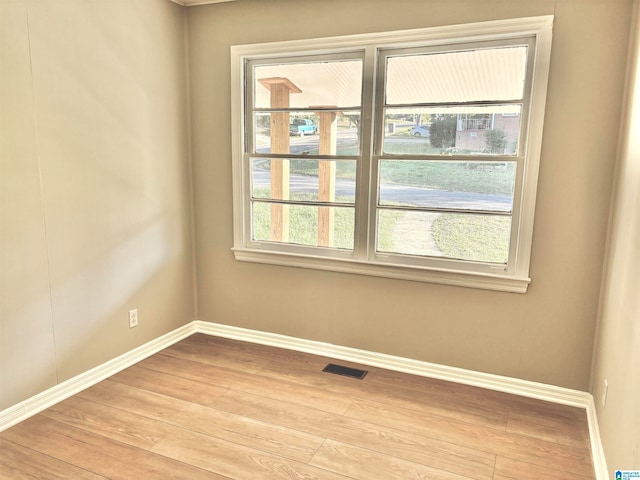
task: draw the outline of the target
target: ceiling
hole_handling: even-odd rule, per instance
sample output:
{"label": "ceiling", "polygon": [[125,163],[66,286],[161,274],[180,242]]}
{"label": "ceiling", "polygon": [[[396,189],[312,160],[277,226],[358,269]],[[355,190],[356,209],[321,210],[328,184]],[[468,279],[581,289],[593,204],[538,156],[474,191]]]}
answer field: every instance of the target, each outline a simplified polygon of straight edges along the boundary
{"label": "ceiling", "polygon": [[208,4],[228,2],[234,1],[236,0],[170,0],[176,3],[185,6],[192,6]]}

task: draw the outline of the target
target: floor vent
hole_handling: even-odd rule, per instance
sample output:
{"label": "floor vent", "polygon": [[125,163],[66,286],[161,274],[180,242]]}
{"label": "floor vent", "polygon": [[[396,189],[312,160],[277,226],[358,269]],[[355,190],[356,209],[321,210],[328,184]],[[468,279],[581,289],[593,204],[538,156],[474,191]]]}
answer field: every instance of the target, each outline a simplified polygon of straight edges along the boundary
{"label": "floor vent", "polygon": [[323,370],[323,372],[331,373],[339,375],[346,376],[358,379],[362,379],[367,375],[368,371],[351,368],[334,364],[328,364]]}

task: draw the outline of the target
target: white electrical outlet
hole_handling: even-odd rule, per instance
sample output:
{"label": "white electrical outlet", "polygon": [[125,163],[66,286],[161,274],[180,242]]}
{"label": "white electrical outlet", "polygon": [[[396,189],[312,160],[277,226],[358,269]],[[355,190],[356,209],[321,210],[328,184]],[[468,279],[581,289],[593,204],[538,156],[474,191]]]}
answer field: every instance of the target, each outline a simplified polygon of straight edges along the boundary
{"label": "white electrical outlet", "polygon": [[606,405],[607,396],[608,392],[608,383],[606,379],[605,378],[604,383],[603,391],[601,399],[602,407],[604,408]]}
{"label": "white electrical outlet", "polygon": [[128,312],[129,316],[129,328],[133,328],[137,326],[138,324],[138,313],[137,309],[133,309]]}

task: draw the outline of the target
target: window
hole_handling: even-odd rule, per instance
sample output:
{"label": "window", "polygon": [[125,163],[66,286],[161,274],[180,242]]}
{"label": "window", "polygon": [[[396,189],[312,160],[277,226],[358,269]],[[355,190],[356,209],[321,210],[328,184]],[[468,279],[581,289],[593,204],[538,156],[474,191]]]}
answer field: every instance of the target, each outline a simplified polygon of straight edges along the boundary
{"label": "window", "polygon": [[234,188],[234,254],[238,260],[331,270],[524,293],[529,283],[529,265],[536,188],[550,52],[552,17],[530,18],[400,32],[232,47],[232,99]]}

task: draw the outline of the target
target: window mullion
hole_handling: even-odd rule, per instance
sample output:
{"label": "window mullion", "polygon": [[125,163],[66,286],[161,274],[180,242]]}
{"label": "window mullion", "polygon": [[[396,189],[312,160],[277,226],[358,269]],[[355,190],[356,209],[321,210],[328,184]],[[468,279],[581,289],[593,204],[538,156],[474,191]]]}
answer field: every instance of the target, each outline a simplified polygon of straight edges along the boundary
{"label": "window mullion", "polygon": [[524,162],[525,158],[524,156],[509,155],[497,156],[486,155],[478,156],[471,155],[467,156],[453,155],[448,156],[424,154],[410,154],[384,153],[378,156],[378,158],[387,161],[402,161],[411,160],[435,162],[451,162],[453,161],[471,163],[504,163],[513,162],[520,163]]}
{"label": "window mullion", "polygon": [[431,108],[448,107],[474,107],[513,105],[523,105],[523,98],[518,99],[506,100],[496,100],[494,101],[488,100],[458,102],[448,101],[450,102],[437,102],[417,103],[385,104],[385,109]]}
{"label": "window mullion", "polygon": [[369,211],[368,250],[367,252],[369,261],[374,261],[377,252],[378,194],[378,175],[380,155],[382,152],[384,136],[384,109],[385,97],[384,93],[385,87],[385,64],[384,55],[381,50],[376,49],[375,54],[375,69],[373,73],[375,82],[374,111],[374,120],[371,125],[372,130],[375,134],[372,144],[373,150],[368,162],[370,170],[369,186],[370,190],[367,204]]}
{"label": "window mullion", "polygon": [[370,180],[372,175],[370,161],[373,146],[374,134],[374,102],[376,59],[376,49],[370,45],[365,51],[363,70],[363,96],[361,122],[361,155],[359,159],[356,178],[356,205],[354,251],[355,260],[364,260],[368,258],[371,245],[370,234],[375,228],[375,223],[372,230],[371,224],[376,213],[369,210],[369,202],[372,188]]}
{"label": "window mullion", "polygon": [[385,204],[381,204],[377,206],[377,210],[386,210],[410,212],[422,212],[441,213],[464,214],[491,215],[509,217],[513,217],[513,212],[504,210],[490,210],[474,209],[452,208],[425,207],[419,206],[389,205]]}

